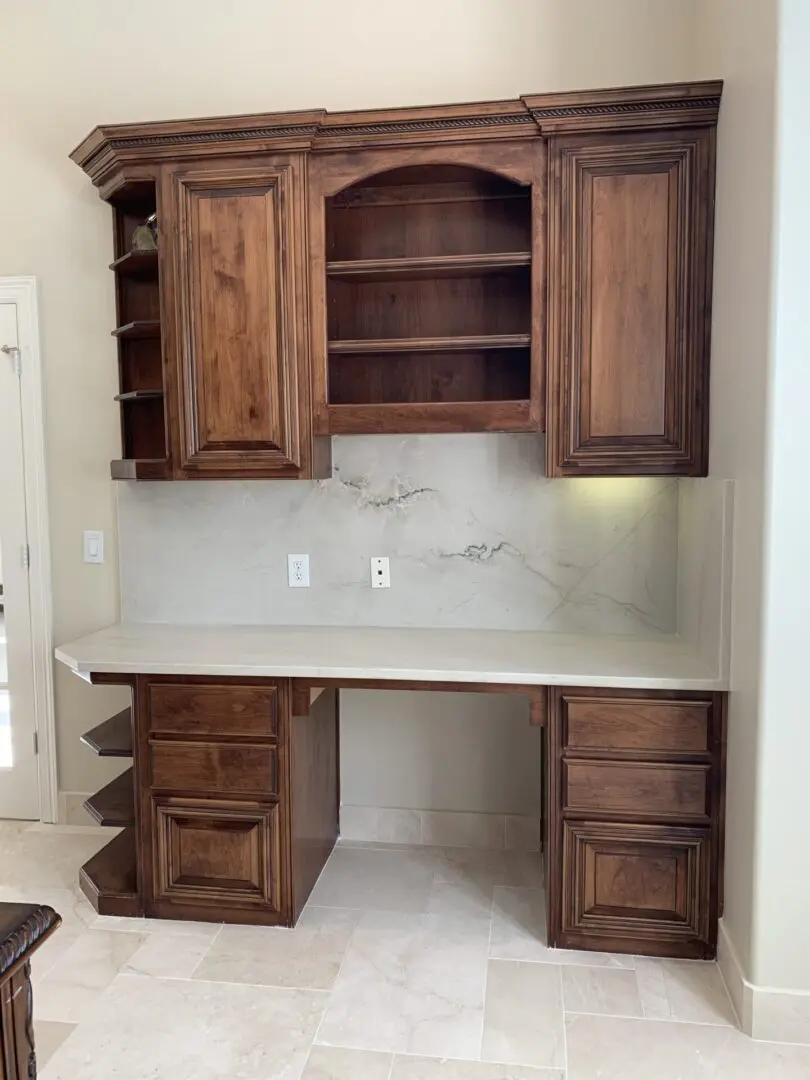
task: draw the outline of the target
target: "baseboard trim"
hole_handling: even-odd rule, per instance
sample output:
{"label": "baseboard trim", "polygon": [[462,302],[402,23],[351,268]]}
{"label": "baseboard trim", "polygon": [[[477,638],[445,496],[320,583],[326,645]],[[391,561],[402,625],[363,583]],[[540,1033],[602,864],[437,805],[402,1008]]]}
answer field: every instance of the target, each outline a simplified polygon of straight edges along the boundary
{"label": "baseboard trim", "polygon": [[750,982],[745,976],[739,957],[722,919],[719,924],[717,962],[737,1014],[742,1032],[759,1041],[782,1042],[810,1046],[810,991],[796,991],[758,985]]}
{"label": "baseboard trim", "polygon": [[343,804],[340,813],[341,840],[433,846],[463,847],[492,850],[536,851],[540,849],[541,825],[539,815],[516,815],[356,806]]}

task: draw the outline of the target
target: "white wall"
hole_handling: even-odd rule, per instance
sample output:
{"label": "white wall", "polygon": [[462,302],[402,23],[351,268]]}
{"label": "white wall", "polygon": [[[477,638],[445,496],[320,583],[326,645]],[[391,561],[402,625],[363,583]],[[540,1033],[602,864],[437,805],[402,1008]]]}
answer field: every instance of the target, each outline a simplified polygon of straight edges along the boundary
{"label": "white wall", "polygon": [[[85,177],[66,156],[96,123],[322,106],[335,109],[497,98],[544,90],[676,80],[690,77],[695,0],[472,0],[414,0],[406,5],[389,0],[298,0],[294,3],[234,0],[226,6],[207,0],[149,0],[111,5],[105,0],[74,0],[70,3],[24,3],[0,6],[3,69],[0,84],[0,196],[4,208],[0,274],[34,273],[41,281],[45,353],[56,638],[62,641],[114,621],[118,614],[113,486],[108,478],[108,460],[119,453],[115,352],[109,333],[114,321],[112,283],[107,269],[112,247],[110,215]],[[78,744],[78,735],[120,700],[118,692],[85,686],[62,669],[56,674],[61,787],[85,791],[98,786],[109,770]],[[100,568],[81,564],[81,528],[102,528],[108,533],[107,564]]]}
{"label": "white wall", "polygon": [[808,769],[810,765],[810,711],[807,706],[808,608],[810,601],[810,503],[808,497],[807,427],[810,416],[810,328],[808,324],[808,253],[810,249],[810,145],[808,141],[807,105],[810,98],[810,5],[804,0],[781,0],[777,89],[777,123],[771,361],[768,409],[763,647],[760,736],[758,742],[758,813],[756,837],[755,921],[752,962],[752,982],[780,988],[810,990],[810,920],[806,909],[810,881],[810,848],[806,828]]}
{"label": "white wall", "polygon": [[714,476],[735,479],[734,549],[733,554],[731,682],[728,740],[725,925],[749,978],[753,978],[754,877],[759,729],[764,490],[766,459],[765,419],[770,345],[770,298],[777,15],[775,4],[708,0],[701,6],[697,32],[696,77],[720,77],[725,80],[718,133],[714,295],[713,300],[710,466]]}

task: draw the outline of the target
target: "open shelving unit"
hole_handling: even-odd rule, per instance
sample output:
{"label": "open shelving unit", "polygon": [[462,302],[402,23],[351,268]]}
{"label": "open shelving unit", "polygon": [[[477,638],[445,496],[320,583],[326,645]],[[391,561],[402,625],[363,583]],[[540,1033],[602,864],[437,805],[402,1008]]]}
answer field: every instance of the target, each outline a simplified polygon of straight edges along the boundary
{"label": "open shelving unit", "polygon": [[[99,914],[132,917],[143,913],[138,887],[135,830],[135,799],[133,769],[129,768],[85,802],[85,809],[100,825],[121,828],[121,832],[82,867],[80,873],[80,885]],[[81,740],[99,756],[122,758],[132,757],[133,750],[132,709],[126,708],[84,734]]]}
{"label": "open shelving unit", "polygon": [[110,463],[113,479],[162,479],[170,476],[163,378],[158,251],[132,251],[133,232],[156,208],[156,191],[154,182],[137,180],[126,184],[112,196],[116,259],[109,265],[116,278],[117,327],[111,331],[117,341],[120,392],[116,397],[121,413],[122,459]]}
{"label": "open shelving unit", "polygon": [[465,166],[433,165],[402,167],[369,177],[326,199],[327,429],[331,434],[532,429],[532,189],[490,172]]}

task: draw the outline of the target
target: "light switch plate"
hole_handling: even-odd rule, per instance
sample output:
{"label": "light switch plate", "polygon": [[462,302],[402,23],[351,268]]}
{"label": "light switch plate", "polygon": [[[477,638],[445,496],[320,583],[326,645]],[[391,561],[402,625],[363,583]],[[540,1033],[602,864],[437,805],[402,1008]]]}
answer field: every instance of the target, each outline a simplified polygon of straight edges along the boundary
{"label": "light switch plate", "polygon": [[85,530],[83,534],[83,558],[85,563],[92,563],[99,564],[104,562],[104,535],[103,531],[91,530]]}
{"label": "light switch plate", "polygon": [[372,589],[386,588],[390,588],[391,584],[390,579],[389,557],[372,557],[370,561],[371,585]]}

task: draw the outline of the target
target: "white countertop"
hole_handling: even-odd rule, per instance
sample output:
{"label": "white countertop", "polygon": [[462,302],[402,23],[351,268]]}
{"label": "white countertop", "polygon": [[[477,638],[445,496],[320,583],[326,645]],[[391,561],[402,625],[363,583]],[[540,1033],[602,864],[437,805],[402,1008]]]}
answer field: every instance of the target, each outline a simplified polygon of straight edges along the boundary
{"label": "white countertop", "polygon": [[93,672],[150,674],[393,680],[529,684],[710,691],[727,689],[727,683],[699,657],[693,646],[676,636],[638,637],[579,635],[521,631],[354,627],[213,626],[121,623],[58,647],[55,657],[82,676]]}

